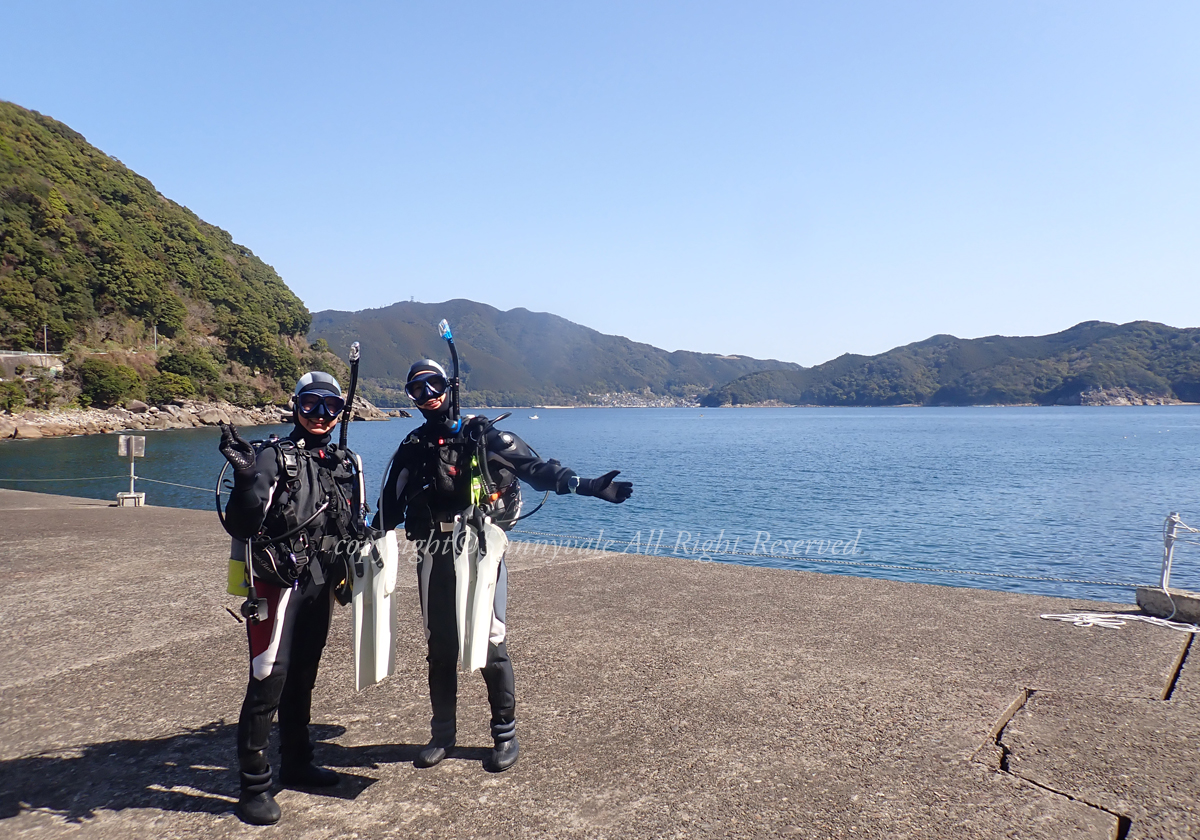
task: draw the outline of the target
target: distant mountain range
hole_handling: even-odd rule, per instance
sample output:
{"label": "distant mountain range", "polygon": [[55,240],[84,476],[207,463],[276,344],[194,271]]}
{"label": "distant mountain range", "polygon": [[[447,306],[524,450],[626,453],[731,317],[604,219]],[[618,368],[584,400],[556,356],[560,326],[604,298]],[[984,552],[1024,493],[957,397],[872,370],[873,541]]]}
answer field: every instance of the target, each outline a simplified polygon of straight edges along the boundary
{"label": "distant mountain range", "polygon": [[1129,404],[1200,401],[1200,329],[1181,329],[1151,322],[1134,322],[1122,325],[1091,321],[1048,336],[963,339],[943,334],[873,356],[847,355],[810,368],[782,361],[665,350],[592,330],[554,315],[515,308],[507,312],[465,299],[436,304],[405,302],[361,312],[314,312],[310,340],[324,339],[341,356],[355,339],[362,343],[365,395],[386,404],[404,404],[403,383],[410,363],[425,356],[448,363],[446,344],[438,336],[434,325],[444,317],[452,324],[463,365],[464,401],[472,405],[618,404],[785,405],[861,406],[1011,404]]}
{"label": "distant mountain range", "polygon": [[742,376],[705,394],[700,403],[709,406],[771,403],[834,406],[1020,404],[1130,404],[1168,402],[1200,402],[1200,329],[1181,329],[1151,322],[1117,324],[1089,321],[1053,335],[1030,337],[991,336],[972,340],[942,334],[871,357],[847,354],[813,368],[759,372]]}
{"label": "distant mountain range", "polygon": [[696,396],[745,374],[767,370],[800,370],[795,363],[682,351],[671,352],[619,336],[606,335],[557,316],[519,308],[506,311],[468,300],[459,299],[435,304],[403,301],[384,308],[350,312],[327,310],[314,313],[309,341],[324,340],[343,357],[351,341],[361,341],[364,395],[381,404],[403,405],[408,402],[402,391],[409,366],[417,359],[429,357],[449,366],[448,348],[435,329],[443,317],[451,323],[462,364],[464,404],[477,405],[603,404],[602,394],[626,394],[644,401],[693,402]]}

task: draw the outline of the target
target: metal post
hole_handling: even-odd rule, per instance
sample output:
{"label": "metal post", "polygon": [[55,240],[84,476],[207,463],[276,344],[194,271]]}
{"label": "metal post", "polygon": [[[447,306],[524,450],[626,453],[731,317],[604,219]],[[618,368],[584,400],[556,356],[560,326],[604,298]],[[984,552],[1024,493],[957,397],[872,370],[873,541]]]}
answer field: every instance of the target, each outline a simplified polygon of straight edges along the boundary
{"label": "metal post", "polygon": [[145,456],[145,438],[141,436],[118,435],[118,455],[129,457],[129,493],[117,493],[118,506],[123,507],[128,506],[139,507],[145,503],[145,494],[136,492],[135,483],[136,478],[135,458]]}
{"label": "metal post", "polygon": [[1161,589],[1165,591],[1168,589],[1174,548],[1181,521],[1177,512],[1171,512],[1166,520],[1164,530],[1164,550],[1161,579]]}
{"label": "metal post", "polygon": [[48,354],[48,324],[44,324],[43,328],[44,336],[44,352]]}

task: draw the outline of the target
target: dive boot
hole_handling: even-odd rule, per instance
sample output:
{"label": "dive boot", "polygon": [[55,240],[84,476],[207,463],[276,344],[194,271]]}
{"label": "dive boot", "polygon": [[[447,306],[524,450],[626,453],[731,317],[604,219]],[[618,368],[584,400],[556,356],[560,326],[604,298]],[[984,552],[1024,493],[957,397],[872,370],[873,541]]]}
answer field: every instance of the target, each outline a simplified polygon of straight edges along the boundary
{"label": "dive boot", "polygon": [[514,735],[506,740],[496,741],[493,749],[483,762],[483,767],[487,772],[494,773],[504,772],[516,763],[519,755],[519,747],[517,739]]}
{"label": "dive boot", "polygon": [[414,762],[414,766],[420,768],[433,767],[447,757],[448,751],[455,746],[455,740],[446,741],[434,738],[429,744],[422,748]]}
{"label": "dive boot", "polygon": [[280,778],[281,784],[287,787],[316,788],[324,788],[336,786],[340,780],[339,774],[332,770],[315,765],[311,761],[300,765],[285,765],[281,767]]}
{"label": "dive boot", "polygon": [[264,773],[241,772],[241,793],[233,811],[241,820],[251,825],[273,825],[281,819],[281,811],[270,792],[272,774],[269,766]]}

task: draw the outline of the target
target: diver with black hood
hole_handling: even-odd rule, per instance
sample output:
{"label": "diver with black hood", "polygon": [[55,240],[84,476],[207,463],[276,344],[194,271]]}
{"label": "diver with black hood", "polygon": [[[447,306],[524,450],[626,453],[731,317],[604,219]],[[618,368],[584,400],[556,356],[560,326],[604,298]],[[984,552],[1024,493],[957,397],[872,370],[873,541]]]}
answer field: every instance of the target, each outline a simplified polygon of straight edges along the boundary
{"label": "diver with black hood", "polygon": [[[418,767],[430,767],[444,759],[456,740],[457,668],[461,659],[466,670],[480,666],[487,687],[494,747],[482,764],[490,773],[509,769],[517,760],[514,674],[506,646],[505,614],[508,577],[502,554],[508,539],[496,529],[508,530],[521,514],[520,481],[539,491],[594,496],[613,503],[622,503],[632,494],[632,483],[614,480],[619,470],[586,480],[554,460],[544,460],[516,434],[494,428],[495,422],[482,417],[460,417],[457,408],[457,355],[446,322],[441,325],[455,361],[455,376],[451,379],[435,360],[422,359],[411,366],[404,389],[426,421],[403,440],[393,457],[382,490],[374,526],[392,530],[403,521],[406,538],[417,542],[420,604],[428,643],[428,677],[432,710],[431,739],[415,760]],[[488,580],[471,581],[472,593],[485,592],[493,603],[482,605],[479,637],[487,650],[477,649],[469,666],[463,649],[470,631],[458,625],[463,606],[456,602],[456,585],[463,589],[462,536],[468,520],[476,521],[479,535],[490,529],[500,538],[490,563]],[[494,542],[487,538],[480,540],[484,553]]]}
{"label": "diver with black hood", "polygon": [[367,536],[357,455],[331,441],[331,433],[346,405],[339,383],[332,375],[316,370],[304,375],[294,388],[293,403],[295,427],[287,437],[253,444],[242,439],[233,426],[222,424],[219,449],[233,468],[234,482],[223,520],[237,547],[249,548],[250,596],[243,606],[249,638],[250,675],[236,735],[242,792],[234,811],[245,822],[263,825],[278,822],[281,812],[271,793],[272,773],[266,754],[273,715],[278,711],[281,748],[280,782],[287,787],[332,787],[340,781],[337,773],[313,764],[314,752],[308,730],[312,693],[328,632],[335,590],[343,602],[347,596],[346,546]]}

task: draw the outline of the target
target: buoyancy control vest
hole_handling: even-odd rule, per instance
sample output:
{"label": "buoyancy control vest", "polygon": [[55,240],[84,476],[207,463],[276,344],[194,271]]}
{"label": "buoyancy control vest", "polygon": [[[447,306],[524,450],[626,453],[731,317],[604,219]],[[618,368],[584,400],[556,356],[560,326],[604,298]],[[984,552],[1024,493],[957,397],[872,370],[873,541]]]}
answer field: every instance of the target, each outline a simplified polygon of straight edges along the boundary
{"label": "buoyancy control vest", "polygon": [[359,541],[367,535],[362,516],[357,458],[350,450],[341,450],[333,443],[311,450],[287,438],[252,442],[257,453],[269,448],[274,449],[278,474],[261,528],[250,541],[254,577],[278,586],[293,587],[308,575],[320,586],[331,573],[340,581],[345,575],[345,566]]}
{"label": "buoyancy control vest", "polygon": [[509,530],[521,512],[521,484],[509,470],[491,468],[487,443],[488,433],[496,421],[480,416],[463,417],[463,428],[453,435],[443,425],[427,423],[417,428],[402,442],[398,455],[411,471],[403,496],[406,537],[411,540],[425,539],[437,523],[448,522],[471,506],[477,507],[503,529]]}

